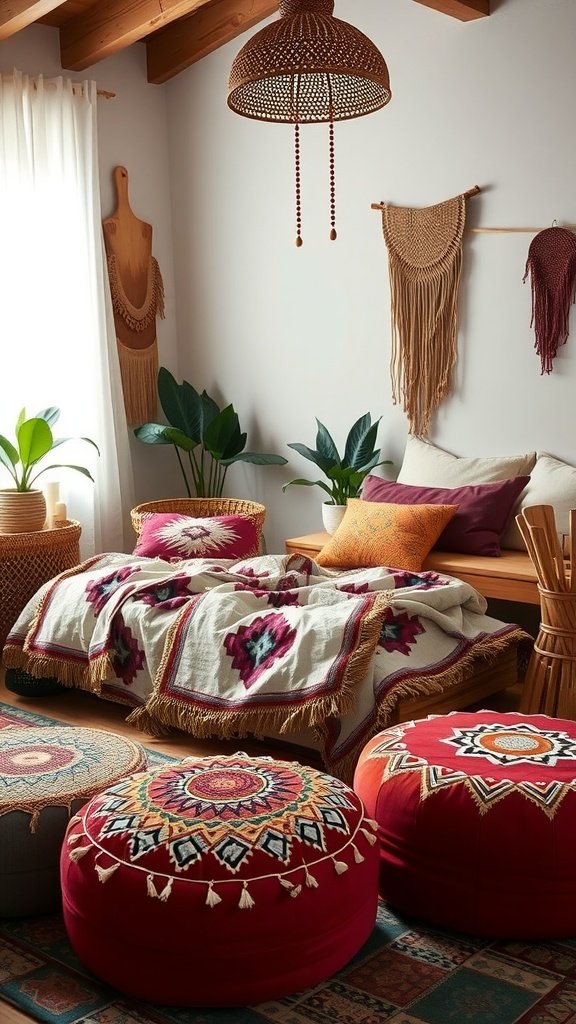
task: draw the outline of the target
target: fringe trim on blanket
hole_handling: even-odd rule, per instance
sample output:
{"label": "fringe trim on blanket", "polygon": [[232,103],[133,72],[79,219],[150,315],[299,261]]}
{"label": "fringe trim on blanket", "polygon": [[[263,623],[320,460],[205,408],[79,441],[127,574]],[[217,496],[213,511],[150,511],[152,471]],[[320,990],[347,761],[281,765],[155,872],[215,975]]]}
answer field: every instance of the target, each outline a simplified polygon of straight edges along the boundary
{"label": "fringe trim on blanket", "polygon": [[[304,706],[288,714],[285,705],[281,704],[267,708],[226,711],[192,707],[173,697],[156,691],[143,707],[135,709],[127,718],[127,722],[157,737],[165,735],[165,726],[175,727],[202,739],[216,736],[223,739],[235,737],[242,733],[263,734],[271,730],[284,733],[307,727],[320,727],[329,716],[343,717],[353,709],[356,687],[367,674],[380,636],[385,612],[392,600],[393,591],[385,591],[373,595],[371,607],[364,615],[360,626],[357,646],[348,659],[338,692],[313,698]],[[157,680],[161,680],[166,670],[175,635],[180,625],[178,618],[168,632],[163,655],[157,674]]]}
{"label": "fringe trim on blanket", "polygon": [[54,677],[64,687],[80,689],[100,695],[103,682],[115,676],[107,655],[102,655],[88,665],[63,660],[45,653],[28,653],[20,645],[8,643],[3,650],[3,661],[6,669],[22,669],[35,678]]}
{"label": "fringe trim on blanket", "polygon": [[[473,650],[463,657],[459,663],[436,676],[425,675],[413,677],[395,685],[377,706],[375,719],[373,725],[352,748],[341,757],[333,758],[322,743],[321,757],[329,772],[349,784],[353,778],[355,768],[362,749],[371,737],[393,724],[392,717],[400,701],[405,698],[420,697],[448,692],[450,688],[463,680],[468,669],[482,660],[488,663],[495,661],[499,655],[517,643],[519,658],[525,645],[533,644],[533,638],[520,627],[500,637],[488,636],[475,644]],[[325,737],[318,736],[323,741]]]}

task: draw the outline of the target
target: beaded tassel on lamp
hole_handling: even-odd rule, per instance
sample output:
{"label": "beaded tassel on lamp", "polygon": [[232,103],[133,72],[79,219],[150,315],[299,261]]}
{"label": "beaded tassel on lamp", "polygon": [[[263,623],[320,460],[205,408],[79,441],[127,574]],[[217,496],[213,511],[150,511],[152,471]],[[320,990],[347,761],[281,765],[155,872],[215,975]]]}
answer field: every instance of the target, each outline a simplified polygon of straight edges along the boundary
{"label": "beaded tassel on lamp", "polygon": [[279,0],[280,18],[255,34],[237,54],[230,71],[228,105],[236,113],[257,120],[294,124],[295,146],[296,246],[302,246],[300,126],[305,123],[329,123],[330,239],[336,239],[335,162],[334,122],[359,117],[377,110],[389,102],[391,95],[387,66],[381,53],[368,37],[353,26],[333,16],[334,0]]}

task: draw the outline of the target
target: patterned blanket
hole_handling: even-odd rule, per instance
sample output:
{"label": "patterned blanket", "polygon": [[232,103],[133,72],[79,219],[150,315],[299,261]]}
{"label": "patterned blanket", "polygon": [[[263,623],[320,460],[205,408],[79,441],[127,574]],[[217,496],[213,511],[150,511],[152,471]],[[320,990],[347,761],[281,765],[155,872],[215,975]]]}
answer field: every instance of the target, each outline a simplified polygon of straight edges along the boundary
{"label": "patterned blanket", "polygon": [[158,736],[169,727],[178,727],[196,736],[286,735],[309,727],[316,733],[327,770],[349,780],[362,745],[377,731],[385,728],[398,701],[404,696],[443,691],[461,679],[473,660],[492,657],[527,637],[518,627],[486,616],[486,600],[466,583],[431,572],[409,573],[380,567],[339,573],[321,568],[304,555],[262,556],[242,561],[195,559],[175,563],[115,553],[92,558],[43,586],[25,608],[8,637],[3,653],[6,667],[20,667],[36,676],[56,676],[63,684],[83,688],[134,707],[127,720]]}

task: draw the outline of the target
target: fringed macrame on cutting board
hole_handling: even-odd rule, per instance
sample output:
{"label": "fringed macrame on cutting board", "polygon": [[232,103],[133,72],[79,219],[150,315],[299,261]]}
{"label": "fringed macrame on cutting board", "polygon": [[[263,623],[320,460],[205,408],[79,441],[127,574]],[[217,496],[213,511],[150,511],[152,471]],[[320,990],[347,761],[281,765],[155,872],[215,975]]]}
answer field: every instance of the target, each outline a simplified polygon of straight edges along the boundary
{"label": "fringed macrame on cutting board", "polygon": [[430,207],[413,209],[381,204],[383,236],[388,249],[391,296],[392,336],[391,369],[393,403],[397,405],[401,401],[408,418],[410,432],[421,437],[427,434],[433,413],[451,390],[453,372],[457,357],[458,295],[462,264],[462,241],[465,222],[465,198],[480,190],[475,189]]}
{"label": "fringed macrame on cutting board", "polygon": [[569,319],[570,307],[576,296],[576,234],[569,229],[554,225],[539,232],[531,242],[523,280],[531,275],[532,303],[532,317],[530,326],[534,328],[535,334],[534,346],[541,360],[541,374],[549,374],[553,368],[553,362],[559,347],[566,343],[569,332]]}
{"label": "fringed macrame on cutting board", "polygon": [[103,221],[103,228],[112,301],[126,417],[129,425],[140,425],[157,417],[157,398],[158,354],[156,331],[156,316],[164,317],[164,287],[158,262],[152,255],[152,226],[137,218],[132,211],[128,199],[128,174],[125,168],[118,166],[114,172],[117,194],[117,206],[114,214]]}

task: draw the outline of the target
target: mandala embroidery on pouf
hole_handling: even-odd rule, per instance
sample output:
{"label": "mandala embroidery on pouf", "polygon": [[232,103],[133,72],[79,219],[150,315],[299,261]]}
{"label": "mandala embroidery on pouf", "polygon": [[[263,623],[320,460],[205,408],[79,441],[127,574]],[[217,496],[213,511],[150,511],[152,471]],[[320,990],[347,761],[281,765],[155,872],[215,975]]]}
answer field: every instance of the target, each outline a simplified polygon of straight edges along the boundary
{"label": "mandala embroidery on pouf", "polygon": [[497,802],[512,793],[520,793],[541,808],[552,819],[567,792],[576,791],[576,778],[565,780],[554,779],[547,781],[524,779],[493,778],[481,773],[481,768],[473,769],[473,759],[501,767],[520,764],[547,767],[553,767],[562,762],[574,762],[576,755],[576,741],[561,730],[539,728],[531,723],[522,722],[517,725],[496,722],[479,724],[464,728],[453,727],[449,736],[439,737],[438,742],[448,745],[460,756],[471,759],[472,774],[443,765],[431,764],[426,757],[412,753],[407,742],[412,728],[421,723],[411,722],[405,725],[387,729],[384,738],[370,752],[369,759],[384,759],[383,781],[403,773],[418,773],[420,777],[420,792],[422,800],[441,790],[463,784],[469,791],[481,815]]}
{"label": "mandala embroidery on pouf", "polygon": [[[152,773],[138,773],[117,783],[92,800],[72,822],[67,839],[70,860],[78,861],[91,849],[106,859],[94,865],[100,881],[106,881],[121,864],[147,873],[148,894],[167,900],[175,877],[207,888],[206,904],[212,908],[223,898],[213,889],[225,886],[227,874],[235,878],[257,853],[270,860],[270,870],[256,872],[256,879],[241,877],[243,887],[240,908],[253,905],[247,889],[248,882],[272,876],[294,896],[302,889],[287,877],[296,872],[302,876],[304,885],[317,888],[318,883],[309,868],[331,859],[337,875],[348,870],[348,865],[338,858],[350,846],[356,864],[365,860],[356,844],[362,835],[372,847],[376,842],[374,821],[365,818],[361,801],[346,784],[331,776],[297,764],[266,758],[252,759],[242,754],[230,757],[204,759],[190,758]],[[157,866],[156,875],[166,883],[161,893],[155,890],[154,874],[149,867],[151,855]],[[214,867],[224,868],[224,877],[214,877]],[[157,854],[167,859],[162,868]]]}

